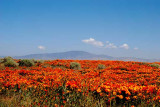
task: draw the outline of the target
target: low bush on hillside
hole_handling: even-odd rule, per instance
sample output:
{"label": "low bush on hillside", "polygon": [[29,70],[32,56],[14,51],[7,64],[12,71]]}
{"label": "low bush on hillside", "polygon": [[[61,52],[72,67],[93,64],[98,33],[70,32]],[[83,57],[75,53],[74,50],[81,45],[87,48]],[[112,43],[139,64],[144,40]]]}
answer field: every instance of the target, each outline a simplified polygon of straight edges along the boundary
{"label": "low bush on hillside", "polygon": [[36,63],[40,63],[40,64],[44,63],[44,60],[37,60],[33,61]]}
{"label": "low bush on hillside", "polygon": [[106,66],[102,64],[98,64],[98,67],[96,68],[101,69],[105,69],[106,67]]}
{"label": "low bush on hillside", "polygon": [[0,63],[4,62],[3,61],[2,57],[1,59],[0,57]]}
{"label": "low bush on hillside", "polygon": [[15,60],[11,57],[4,57],[6,58],[2,59],[2,63],[4,63],[4,66],[9,67],[17,67],[18,65],[18,63],[14,61]]}
{"label": "low bush on hillside", "polygon": [[35,65],[34,60],[27,59],[23,59],[19,61],[19,66],[23,66],[30,67]]}
{"label": "low bush on hillside", "polygon": [[43,64],[44,62],[44,60],[33,60],[36,65],[39,66]]}
{"label": "low bush on hillside", "polygon": [[80,63],[75,62],[71,62],[70,65],[70,69],[80,70],[81,68],[81,67]]}
{"label": "low bush on hillside", "polygon": [[10,60],[13,60],[13,58],[9,56],[3,58],[3,62],[6,62]]}
{"label": "low bush on hillside", "polygon": [[149,65],[152,67],[159,68],[160,68],[160,65],[155,63]]}

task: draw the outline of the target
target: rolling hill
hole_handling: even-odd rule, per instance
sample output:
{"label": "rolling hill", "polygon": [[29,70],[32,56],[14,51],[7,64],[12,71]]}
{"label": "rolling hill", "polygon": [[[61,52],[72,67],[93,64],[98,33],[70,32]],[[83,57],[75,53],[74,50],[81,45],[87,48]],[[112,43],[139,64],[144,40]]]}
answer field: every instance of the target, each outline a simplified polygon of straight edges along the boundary
{"label": "rolling hill", "polygon": [[107,60],[107,59],[109,60],[113,58],[113,57],[106,55],[98,55],[90,53],[83,51],[69,51],[67,52],[53,53],[37,54],[33,54],[22,56],[17,56],[13,58],[20,59],[33,59],[31,58],[38,59],[43,59],[47,60],[58,59],[72,59],[83,60],[87,59],[88,60],[103,60],[101,59]]}
{"label": "rolling hill", "polygon": [[67,51],[67,52],[51,53],[37,54],[33,54],[22,56],[16,56],[12,58],[21,59],[40,59],[47,60],[62,59],[68,59],[77,60],[75,59],[80,60],[116,60],[129,61],[133,61],[148,62],[160,62],[160,60],[158,59],[145,59],[141,58],[129,57],[114,57],[106,55],[101,55],[93,54],[88,52],[82,51]]}

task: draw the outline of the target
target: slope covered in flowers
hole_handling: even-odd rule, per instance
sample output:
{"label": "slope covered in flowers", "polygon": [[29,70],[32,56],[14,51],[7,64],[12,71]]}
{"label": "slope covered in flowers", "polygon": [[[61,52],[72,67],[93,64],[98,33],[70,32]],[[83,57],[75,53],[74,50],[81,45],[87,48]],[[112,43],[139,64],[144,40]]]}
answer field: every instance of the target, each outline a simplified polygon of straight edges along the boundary
{"label": "slope covered in flowers", "polygon": [[[150,63],[134,62],[115,61],[89,60],[55,60],[51,61],[45,61],[44,63],[31,67],[17,67],[19,68],[6,67],[0,70],[0,92],[1,98],[5,96],[16,96],[18,100],[17,106],[89,106],[123,106],[144,106],[148,105],[155,106],[160,106],[160,69],[155,67],[150,66]],[[70,69],[70,62],[77,62],[81,64],[81,69],[79,70]],[[106,69],[99,69],[96,67],[100,64],[106,65]]]}

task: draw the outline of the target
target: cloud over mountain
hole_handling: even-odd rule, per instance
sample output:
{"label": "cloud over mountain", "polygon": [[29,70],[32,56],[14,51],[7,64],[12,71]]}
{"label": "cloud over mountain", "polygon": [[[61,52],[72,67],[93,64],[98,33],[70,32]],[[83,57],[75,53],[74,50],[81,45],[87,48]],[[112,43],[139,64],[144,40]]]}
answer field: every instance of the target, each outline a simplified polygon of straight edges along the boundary
{"label": "cloud over mountain", "polygon": [[38,46],[38,49],[43,50],[47,49],[43,46]]}
{"label": "cloud over mountain", "polygon": [[[119,48],[127,50],[131,48],[130,47],[127,43],[123,43],[122,45],[115,45],[115,44],[108,41],[106,41],[106,43],[101,42],[103,41],[98,41],[93,38],[91,38],[87,39],[81,40],[83,41],[81,42],[92,45],[99,47],[113,49],[118,49]],[[140,49],[136,47],[130,49],[136,50]]]}
{"label": "cloud over mountain", "polygon": [[125,43],[126,44],[121,45],[120,48],[123,48],[127,50],[129,49],[129,45]]}
{"label": "cloud over mountain", "polygon": [[82,40],[82,42],[96,46],[100,46],[101,47],[105,45],[100,41],[98,41],[92,38],[90,38],[88,39]]}

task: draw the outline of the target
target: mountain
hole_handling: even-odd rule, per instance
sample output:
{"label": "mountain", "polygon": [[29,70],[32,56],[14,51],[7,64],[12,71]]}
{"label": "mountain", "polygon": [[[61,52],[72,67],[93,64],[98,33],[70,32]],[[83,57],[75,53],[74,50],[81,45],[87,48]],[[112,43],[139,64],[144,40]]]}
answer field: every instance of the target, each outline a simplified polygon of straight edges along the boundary
{"label": "mountain", "polygon": [[40,59],[47,60],[62,59],[70,59],[77,60],[75,59],[80,60],[115,60],[128,61],[132,61],[147,62],[160,62],[160,59],[145,59],[141,58],[129,57],[114,57],[106,55],[101,55],[93,54],[88,52],[82,51],[70,51],[66,52],[52,53],[37,54],[33,54],[22,56],[16,56],[12,58],[19,59]]}
{"label": "mountain", "polygon": [[73,59],[86,60],[84,59],[89,60],[111,60],[113,57],[106,55],[98,55],[82,51],[69,51],[67,52],[53,53],[37,54],[33,54],[22,56],[17,56],[12,58],[21,59],[43,59],[47,60],[60,59]]}

